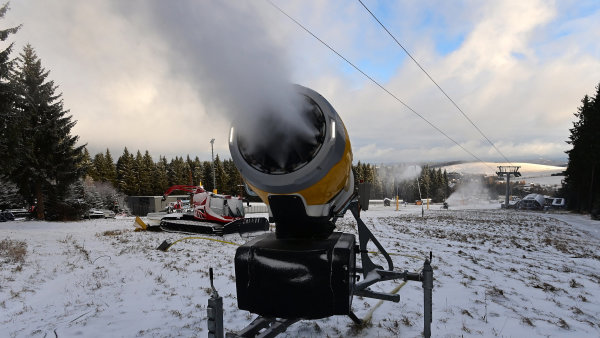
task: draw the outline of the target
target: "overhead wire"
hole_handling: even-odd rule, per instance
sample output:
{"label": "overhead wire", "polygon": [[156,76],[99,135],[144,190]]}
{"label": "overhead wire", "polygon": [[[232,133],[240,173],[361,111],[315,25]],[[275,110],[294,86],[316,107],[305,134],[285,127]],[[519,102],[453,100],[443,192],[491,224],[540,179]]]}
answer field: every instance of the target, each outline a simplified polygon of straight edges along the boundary
{"label": "overhead wire", "polygon": [[442,88],[432,77],[421,65],[396,38],[387,28],[368,7],[364,4],[362,0],[358,0],[359,2],[379,24],[396,43],[412,60],[426,75],[435,85],[446,97],[462,115],[480,134],[496,151],[497,153],[501,155],[504,160],[512,165],[511,161],[500,151],[497,147],[483,132],[467,115],[449,95]]}
{"label": "overhead wire", "polygon": [[464,151],[479,162],[480,162],[487,166],[490,170],[496,170],[489,166],[486,162],[482,160],[463,146],[426,118],[391,92],[381,84],[362,70],[357,66],[342,55],[327,43],[322,40],[303,25],[270,0],[266,0],[269,4],[291,20],[338,56],[339,57],[381,89],[397,101],[410,111],[416,115]]}

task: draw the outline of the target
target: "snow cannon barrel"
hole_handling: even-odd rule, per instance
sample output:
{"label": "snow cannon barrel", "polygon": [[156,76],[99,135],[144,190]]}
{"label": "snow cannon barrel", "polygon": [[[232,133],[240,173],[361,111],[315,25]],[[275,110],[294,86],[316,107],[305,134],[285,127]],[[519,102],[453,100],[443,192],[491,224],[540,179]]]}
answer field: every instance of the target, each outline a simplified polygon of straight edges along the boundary
{"label": "snow cannon barrel", "polygon": [[352,154],[349,136],[341,119],[330,103],[314,90],[296,84],[293,89],[298,96],[298,106],[288,111],[273,112],[258,122],[261,128],[250,135],[244,132],[244,126],[233,124],[230,131],[229,145],[232,158],[248,186],[269,206],[269,213],[276,225],[277,238],[318,238],[327,237],[333,230],[332,218],[352,197],[354,190],[354,180],[351,168]]}

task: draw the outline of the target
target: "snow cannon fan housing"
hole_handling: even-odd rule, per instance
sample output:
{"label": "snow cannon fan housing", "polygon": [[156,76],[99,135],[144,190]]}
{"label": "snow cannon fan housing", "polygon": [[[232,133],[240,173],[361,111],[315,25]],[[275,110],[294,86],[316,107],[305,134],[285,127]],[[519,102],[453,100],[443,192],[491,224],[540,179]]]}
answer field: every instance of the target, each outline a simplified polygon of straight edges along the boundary
{"label": "snow cannon fan housing", "polygon": [[248,186],[257,193],[269,207],[270,216],[276,225],[276,232],[261,235],[239,247],[236,252],[235,265],[238,308],[266,317],[311,319],[350,314],[352,301],[356,258],[354,235],[334,231],[333,216],[342,209],[353,196],[354,180],[351,168],[352,155],[349,137],[339,116],[326,99],[311,89],[295,85],[295,89],[302,100],[303,108],[298,113],[310,130],[299,133],[275,122],[266,121],[259,135],[254,135],[250,140],[235,132],[240,126],[233,125],[230,135],[230,150],[232,158]]}
{"label": "snow cannon fan housing", "polygon": [[[294,85],[295,90],[305,102],[299,118],[303,119],[310,130],[302,133],[279,129],[278,121],[266,120],[261,133],[250,138],[239,135],[235,131],[244,126],[233,126],[230,132],[229,145],[232,158],[248,186],[269,206],[269,213],[276,225],[277,238],[318,237],[326,237],[334,230],[330,221],[333,215],[341,209],[352,196],[354,189],[354,180],[351,168],[352,156],[350,141],[344,125],[336,111],[325,98],[313,90],[299,85]],[[307,133],[312,136],[306,138]]]}

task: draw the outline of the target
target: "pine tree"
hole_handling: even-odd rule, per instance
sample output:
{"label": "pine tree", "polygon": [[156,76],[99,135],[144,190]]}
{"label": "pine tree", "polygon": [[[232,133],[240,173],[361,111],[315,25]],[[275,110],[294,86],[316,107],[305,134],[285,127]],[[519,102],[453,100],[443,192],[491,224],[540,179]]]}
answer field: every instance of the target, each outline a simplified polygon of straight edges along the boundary
{"label": "pine tree", "polygon": [[153,195],[153,174],[155,171],[155,165],[153,160],[151,156],[147,149],[143,155],[139,169],[139,194],[144,196]]}
{"label": "pine tree", "polygon": [[90,176],[96,181],[99,182],[106,181],[106,179],[102,176],[102,172],[104,167],[104,155],[103,153],[99,153],[94,156],[94,158],[92,161],[92,166],[95,168],[89,172]]}
{"label": "pine tree", "polygon": [[210,191],[212,191],[214,186],[213,185],[213,174],[212,163],[209,161],[204,161],[203,164],[203,171],[202,169],[204,181],[202,182],[205,190]]}
{"label": "pine tree", "polygon": [[125,147],[122,155],[118,159],[116,168],[117,174],[117,188],[122,192],[127,195],[136,195],[138,189],[137,186],[137,174],[135,170],[135,161],[133,155],[129,153],[127,147]]}
{"label": "pine tree", "polygon": [[444,196],[444,200],[445,200],[449,197],[451,193],[450,191],[448,175],[446,169],[444,169],[443,176],[443,182]]}
{"label": "pine tree", "polygon": [[134,162],[135,182],[135,190],[132,195],[144,195],[141,193],[142,189],[142,183],[143,175],[142,171],[143,161],[143,157],[141,154],[140,150],[138,149],[134,158]]}
{"label": "pine tree", "polygon": [[567,143],[574,147],[567,152],[569,159],[565,180],[565,184],[563,188],[563,193],[567,199],[568,207],[572,210],[580,212],[591,212],[594,216],[600,212],[600,83],[596,88],[597,92],[595,97],[591,98],[586,94],[582,100],[582,104],[574,115],[579,119],[573,123],[573,128],[570,130],[571,134]]}
{"label": "pine tree", "polygon": [[155,166],[153,177],[153,195],[161,195],[167,190],[169,186],[168,169],[168,165],[167,161],[165,157],[159,156],[159,159]]}
{"label": "pine tree", "polygon": [[7,179],[0,175],[0,210],[12,208],[21,208],[25,206],[24,204],[25,200],[20,193],[18,187]]}
{"label": "pine tree", "polygon": [[84,168],[86,175],[92,177],[97,176],[96,168],[95,167],[88,151],[87,148],[84,148],[82,165]]}
{"label": "pine tree", "polygon": [[232,159],[223,161],[223,166],[227,176],[226,190],[224,192],[231,195],[240,195],[241,191],[239,185],[242,185],[242,180],[241,175],[238,170]]}
{"label": "pine tree", "polygon": [[214,165],[215,167],[215,175],[216,187],[214,188],[217,188],[219,192],[224,193],[225,185],[227,180],[227,176],[224,169],[223,164],[220,159],[218,153],[215,157]]}
{"label": "pine tree", "polygon": [[103,177],[103,181],[109,182],[113,184],[113,187],[117,182],[117,172],[116,168],[115,163],[109,149],[107,147],[104,157],[103,165],[101,171],[101,176]]}
{"label": "pine tree", "polygon": [[18,129],[19,133],[18,147],[8,150],[9,155],[17,159],[16,164],[9,173],[9,178],[14,179],[21,191],[32,192],[37,202],[37,217],[42,220],[45,216],[45,205],[46,197],[51,196],[58,199],[67,192],[69,185],[82,176],[83,170],[80,164],[83,159],[83,149],[86,145],[76,146],[79,137],[70,135],[71,129],[76,122],[71,120],[71,116],[67,115],[68,111],[64,110],[61,95],[56,93],[57,88],[52,81],[47,80],[49,73],[42,66],[40,60],[31,46],[27,44],[17,61],[18,65],[11,78],[17,94],[17,99],[15,106],[20,117],[20,124],[13,127]]}
{"label": "pine tree", "polygon": [[202,163],[199,159],[197,155],[193,162],[193,170],[191,167],[192,175],[193,185],[199,185],[203,182],[202,171],[203,168]]}
{"label": "pine tree", "polygon": [[[19,118],[22,117],[18,115],[14,105],[16,100],[16,91],[10,79],[10,75],[13,68],[13,63],[10,57],[13,45],[11,42],[5,49],[0,52],[0,154],[7,154],[18,145],[19,136],[18,129],[14,127],[19,125]],[[17,158],[4,156],[0,164],[0,174],[4,173],[8,173],[9,169],[14,166]],[[0,30],[0,41],[6,41],[10,35],[15,33],[19,30],[21,26]],[[0,8],[0,19],[2,19],[8,10],[8,2]]]}
{"label": "pine tree", "polygon": [[430,198],[431,181],[430,170],[428,165],[426,165],[423,169],[421,175],[420,181],[422,198]]}

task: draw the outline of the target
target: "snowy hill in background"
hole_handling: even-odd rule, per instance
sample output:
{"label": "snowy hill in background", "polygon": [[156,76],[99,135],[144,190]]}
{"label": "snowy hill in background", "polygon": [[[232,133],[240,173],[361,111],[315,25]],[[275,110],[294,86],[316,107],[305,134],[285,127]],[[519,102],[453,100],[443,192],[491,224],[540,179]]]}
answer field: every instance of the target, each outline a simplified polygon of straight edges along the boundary
{"label": "snowy hill in background", "polygon": [[[511,163],[516,166],[521,166],[519,171],[522,175],[518,180],[530,183],[544,185],[560,185],[564,176],[552,176],[552,174],[562,173],[567,167],[528,163]],[[507,166],[511,164],[499,162],[470,162],[441,167],[449,172],[455,172],[463,174],[482,174],[495,177],[498,166]]]}

